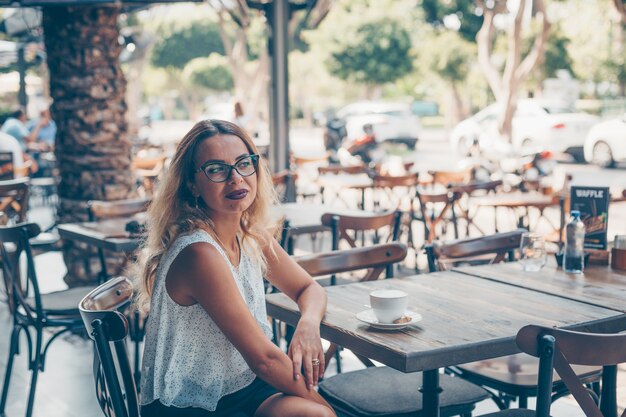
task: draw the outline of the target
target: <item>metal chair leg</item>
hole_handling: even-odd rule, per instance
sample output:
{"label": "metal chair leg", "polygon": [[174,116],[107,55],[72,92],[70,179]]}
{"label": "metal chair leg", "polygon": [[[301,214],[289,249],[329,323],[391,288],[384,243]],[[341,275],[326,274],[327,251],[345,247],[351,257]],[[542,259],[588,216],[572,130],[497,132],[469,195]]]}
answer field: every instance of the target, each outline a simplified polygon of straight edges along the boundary
{"label": "metal chair leg", "polygon": [[4,416],[5,409],[7,401],[8,393],[12,371],[13,362],[18,350],[19,337],[20,329],[14,326],[11,336],[9,354],[3,387],[2,394],[0,401],[0,416]]}
{"label": "metal chair leg", "polygon": [[34,352],[35,356],[31,364],[31,372],[32,372],[30,389],[29,394],[26,412],[26,417],[31,417],[33,409],[36,389],[37,382],[41,364],[41,354],[43,334],[43,329],[38,327],[36,337],[35,350]]}

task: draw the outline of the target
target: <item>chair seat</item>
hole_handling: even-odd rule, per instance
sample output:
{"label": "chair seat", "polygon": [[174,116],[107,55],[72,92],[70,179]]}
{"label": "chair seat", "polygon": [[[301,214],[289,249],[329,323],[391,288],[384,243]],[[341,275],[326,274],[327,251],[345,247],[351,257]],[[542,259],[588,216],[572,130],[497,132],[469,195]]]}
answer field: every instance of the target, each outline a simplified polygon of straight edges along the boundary
{"label": "chair seat", "polygon": [[[344,373],[326,379],[319,383],[319,392],[325,399],[343,415],[358,417],[379,416],[413,417],[422,415],[422,394],[417,390],[422,384],[422,373],[404,373],[388,367],[371,367],[362,370]],[[441,416],[448,416],[469,413],[474,408],[474,404],[488,398],[488,393],[483,389],[460,378],[446,375],[440,375],[440,384],[443,390],[439,398],[441,410]]]}
{"label": "chair seat", "polygon": [[[469,379],[473,382],[492,387],[498,390],[507,392],[532,391],[532,396],[537,387],[538,363],[538,359],[526,354],[521,353],[513,355],[469,363],[454,367],[461,371],[462,376]],[[584,382],[587,378],[594,379],[601,374],[602,368],[598,367],[576,365],[571,367]],[[553,378],[554,383],[560,383],[560,376],[554,371]]]}
{"label": "chair seat", "polygon": [[[92,286],[84,286],[76,287],[65,290],[44,294],[41,295],[42,303],[43,307],[47,314],[66,314],[74,309],[78,316],[78,304],[88,293],[98,286],[94,285]],[[29,299],[29,304],[34,307],[34,299]]]}
{"label": "chair seat", "polygon": [[535,411],[526,409],[508,409],[484,415],[478,416],[479,417],[535,417],[536,414]]}
{"label": "chair seat", "polygon": [[58,234],[47,232],[42,232],[37,236],[29,240],[31,247],[35,250],[41,249],[45,248],[48,249],[52,248],[60,242],[60,237]]}

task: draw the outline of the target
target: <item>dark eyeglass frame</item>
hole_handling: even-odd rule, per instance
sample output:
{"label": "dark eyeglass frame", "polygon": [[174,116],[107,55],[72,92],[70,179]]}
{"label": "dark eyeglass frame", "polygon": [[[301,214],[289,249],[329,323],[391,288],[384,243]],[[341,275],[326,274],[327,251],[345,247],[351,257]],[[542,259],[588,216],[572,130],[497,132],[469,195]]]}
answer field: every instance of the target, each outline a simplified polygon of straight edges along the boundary
{"label": "dark eyeglass frame", "polygon": [[[200,172],[204,173],[205,177],[210,181],[214,183],[220,183],[228,181],[231,176],[233,168],[239,175],[243,177],[247,177],[252,175],[257,172],[260,156],[257,154],[250,154],[242,157],[236,160],[234,164],[228,164],[221,162],[209,161],[203,164],[198,168],[194,172],[194,174]],[[211,165],[220,165],[228,168],[228,171],[224,180],[220,181],[216,181],[210,178],[206,172],[206,168]],[[250,158],[251,162],[254,167],[254,171],[249,174],[245,175],[240,172],[236,165],[248,158]]]}

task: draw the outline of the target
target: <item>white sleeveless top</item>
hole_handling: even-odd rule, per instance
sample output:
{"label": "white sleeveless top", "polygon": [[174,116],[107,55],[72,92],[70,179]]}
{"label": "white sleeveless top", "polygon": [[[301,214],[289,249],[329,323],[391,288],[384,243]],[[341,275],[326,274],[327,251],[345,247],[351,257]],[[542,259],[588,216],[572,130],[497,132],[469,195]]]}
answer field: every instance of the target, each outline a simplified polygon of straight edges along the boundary
{"label": "white sleeveless top", "polygon": [[[200,230],[189,234],[179,236],[161,260],[156,272],[150,312],[147,324],[143,357],[140,404],[145,405],[158,399],[163,405],[179,407],[196,407],[214,411],[220,398],[243,388],[252,382],[255,376],[241,355],[200,305],[181,306],[170,298],[165,285],[167,273],[173,261],[184,248],[196,242],[207,242],[213,245],[226,260],[241,295],[268,339],[272,339],[272,331],[267,319],[261,267],[251,259],[245,246],[241,250],[240,265],[235,269],[219,244],[205,231]],[[237,325],[234,317],[232,325]]]}

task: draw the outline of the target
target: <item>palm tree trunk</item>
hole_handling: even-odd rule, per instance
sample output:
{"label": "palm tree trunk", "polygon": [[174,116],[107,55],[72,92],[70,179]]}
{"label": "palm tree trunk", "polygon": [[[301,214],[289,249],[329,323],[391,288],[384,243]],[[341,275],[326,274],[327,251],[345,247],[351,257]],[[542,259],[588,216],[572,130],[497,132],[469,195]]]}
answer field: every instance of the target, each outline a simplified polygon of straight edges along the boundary
{"label": "palm tree trunk", "polygon": [[[51,110],[58,127],[55,150],[61,181],[59,187],[59,222],[85,221],[87,217],[87,201],[92,200],[116,200],[130,197],[136,193],[135,183],[130,170],[130,143],[127,132],[125,93],[126,82],[118,60],[122,48],[118,42],[119,30],[117,22],[120,11],[120,5],[107,6],[45,7],[43,11],[43,25],[50,79],[50,94],[54,101]],[[100,268],[92,248],[73,242],[64,242],[64,258],[68,268],[67,282],[71,285],[81,282],[94,280]],[[119,272],[112,267],[110,273]]]}

